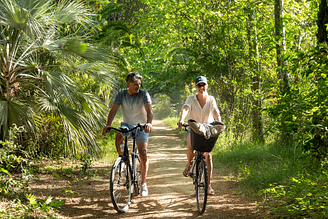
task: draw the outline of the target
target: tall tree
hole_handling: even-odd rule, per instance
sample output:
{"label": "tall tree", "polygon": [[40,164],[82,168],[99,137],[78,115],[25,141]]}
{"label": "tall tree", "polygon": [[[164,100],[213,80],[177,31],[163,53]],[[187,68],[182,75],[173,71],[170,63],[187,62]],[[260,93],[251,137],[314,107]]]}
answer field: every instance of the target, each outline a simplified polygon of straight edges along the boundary
{"label": "tall tree", "polygon": [[[316,78],[317,98],[321,103],[321,105],[325,105],[326,99],[328,94],[327,85],[328,72],[326,71],[326,67],[328,63],[327,57],[328,41],[327,29],[328,21],[328,9],[327,0],[321,0],[319,7],[317,25],[318,26],[317,41],[319,50],[316,55],[317,68],[315,78]],[[312,147],[317,152],[319,157],[325,159],[328,154],[328,135],[327,128],[323,128],[327,126],[327,117],[328,115],[326,107],[320,106],[321,110],[316,110],[313,119],[313,123],[316,127],[315,130],[314,139]],[[318,69],[321,67],[321,70]]]}
{"label": "tall tree", "polygon": [[321,0],[319,7],[318,18],[317,22],[318,30],[317,37],[317,41],[319,44],[324,43],[328,43],[327,33],[328,15],[328,9],[327,0]]}
{"label": "tall tree", "polygon": [[[287,73],[286,68],[286,63],[284,59],[284,57],[286,50],[285,28],[284,23],[284,0],[275,0],[275,23],[276,47],[276,54],[278,70],[278,77],[280,80],[280,92],[282,96],[287,92],[289,86],[289,82]],[[289,134],[289,130],[288,130],[286,122],[288,121],[288,115],[285,114],[287,113],[282,113],[281,117],[282,129],[282,141],[286,143],[287,144],[291,143],[291,137]]]}
{"label": "tall tree", "polygon": [[250,69],[253,73],[252,80],[252,109],[251,113],[252,117],[253,133],[253,140],[256,141],[264,142],[263,129],[263,122],[261,110],[262,108],[261,86],[260,67],[258,45],[257,33],[255,15],[255,5],[251,5],[248,9],[248,21],[247,30],[249,49],[249,61]]}

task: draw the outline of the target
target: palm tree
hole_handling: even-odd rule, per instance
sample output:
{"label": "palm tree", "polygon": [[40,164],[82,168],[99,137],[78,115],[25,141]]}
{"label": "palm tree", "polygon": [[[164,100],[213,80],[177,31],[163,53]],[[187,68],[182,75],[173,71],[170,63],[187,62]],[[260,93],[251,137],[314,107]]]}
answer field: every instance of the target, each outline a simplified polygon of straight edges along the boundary
{"label": "palm tree", "polygon": [[[98,148],[94,136],[104,123],[104,107],[101,101],[92,94],[83,92],[82,88],[74,81],[78,73],[87,74],[97,81],[108,83],[113,81],[112,77],[116,70],[116,66],[107,62],[114,59],[94,46],[83,43],[93,23],[90,11],[78,0],[74,1],[62,0],[53,1],[49,0],[1,0],[0,5],[0,50],[1,54],[0,65],[0,137],[4,139],[8,138],[9,129],[14,124],[25,127],[28,136],[35,136],[43,125],[50,121],[57,121],[61,126],[65,136],[65,144],[70,151],[77,152],[94,152]],[[64,32],[69,26],[77,27],[74,31]]]}

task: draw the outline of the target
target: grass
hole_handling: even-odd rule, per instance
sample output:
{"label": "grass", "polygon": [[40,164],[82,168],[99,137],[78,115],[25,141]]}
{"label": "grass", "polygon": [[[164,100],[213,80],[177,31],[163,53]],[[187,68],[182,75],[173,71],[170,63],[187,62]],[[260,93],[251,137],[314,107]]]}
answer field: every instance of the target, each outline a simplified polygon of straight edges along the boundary
{"label": "grass", "polygon": [[[328,173],[327,169],[328,165],[328,161],[320,162],[311,157],[309,153],[305,153],[298,146],[282,146],[278,143],[273,141],[265,144],[258,144],[250,142],[245,142],[238,144],[231,144],[231,138],[223,134],[219,138],[213,152],[213,159],[216,163],[215,167],[222,166],[229,166],[234,170],[234,174],[240,182],[240,192],[246,195],[264,200],[259,207],[265,218],[328,218]],[[177,128],[178,118],[173,117],[164,119],[164,121],[173,128]],[[181,132],[183,138],[185,133]],[[242,141],[233,141],[237,143]]]}
{"label": "grass", "polygon": [[[99,143],[101,151],[99,157],[100,160],[106,161],[111,163],[118,157],[115,145],[115,139],[116,131],[111,131],[109,134],[108,132],[106,136],[100,136],[99,139]],[[115,127],[119,127],[120,125],[120,121],[123,119],[120,117],[118,117],[113,121],[112,126]]]}
{"label": "grass", "polygon": [[[164,119],[164,122],[172,128],[178,131],[179,131],[177,124],[179,120],[179,118],[177,117],[168,117]],[[186,136],[186,132],[184,131],[180,131],[179,133],[181,137],[185,138]]]}

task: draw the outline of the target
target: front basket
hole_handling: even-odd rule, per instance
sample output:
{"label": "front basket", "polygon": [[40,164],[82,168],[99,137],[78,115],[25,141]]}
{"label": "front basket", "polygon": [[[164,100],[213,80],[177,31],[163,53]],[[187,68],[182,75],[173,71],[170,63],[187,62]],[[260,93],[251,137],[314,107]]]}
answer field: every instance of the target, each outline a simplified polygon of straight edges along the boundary
{"label": "front basket", "polygon": [[190,128],[191,139],[191,143],[192,149],[197,150],[195,151],[206,152],[211,152],[213,149],[218,138],[218,136],[212,137],[211,137],[208,139],[205,138],[205,136],[197,134],[191,129]]}

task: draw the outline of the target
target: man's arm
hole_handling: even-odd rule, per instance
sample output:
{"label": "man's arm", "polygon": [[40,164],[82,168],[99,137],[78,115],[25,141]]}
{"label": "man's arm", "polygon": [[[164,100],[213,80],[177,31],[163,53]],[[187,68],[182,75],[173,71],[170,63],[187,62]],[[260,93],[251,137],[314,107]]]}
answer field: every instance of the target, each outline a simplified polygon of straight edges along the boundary
{"label": "man's arm", "polygon": [[120,106],[120,105],[114,103],[112,106],[112,107],[108,115],[107,122],[106,126],[103,129],[103,130],[102,134],[105,135],[106,135],[106,131],[108,127],[110,127],[113,121],[118,110]]}
{"label": "man's arm", "polygon": [[187,116],[189,111],[189,107],[188,105],[184,105],[182,108],[182,109],[179,122],[178,123],[178,127],[180,131],[182,130],[182,126],[184,122],[185,117]]}
{"label": "man's arm", "polygon": [[147,113],[147,123],[145,125],[145,133],[150,133],[152,128],[152,125],[153,115],[151,103],[146,103],[145,105],[145,109]]}

